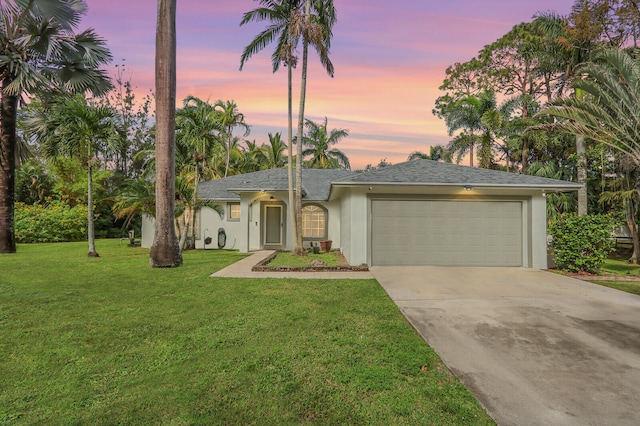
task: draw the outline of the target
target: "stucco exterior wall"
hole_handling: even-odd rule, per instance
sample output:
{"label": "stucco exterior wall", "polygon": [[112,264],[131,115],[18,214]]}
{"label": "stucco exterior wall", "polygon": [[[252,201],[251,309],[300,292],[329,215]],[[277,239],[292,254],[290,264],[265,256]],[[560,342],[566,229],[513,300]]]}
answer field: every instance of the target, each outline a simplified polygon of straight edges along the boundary
{"label": "stucco exterior wall", "polygon": [[341,226],[340,230],[341,242],[341,250],[346,259],[349,260],[351,253],[351,244],[350,223],[349,223],[351,216],[351,198],[347,196],[339,198],[341,206],[340,216]]}
{"label": "stucco exterior wall", "polygon": [[536,269],[547,269],[548,266],[547,261],[547,231],[546,202],[546,196],[542,194],[533,195],[530,202],[531,204],[531,217],[532,239],[532,259],[530,267]]}
{"label": "stucco exterior wall", "polygon": [[146,248],[150,248],[153,243],[155,231],[155,218],[147,215],[142,215],[141,234],[142,232],[141,239],[141,247]]}
{"label": "stucco exterior wall", "polygon": [[[224,210],[223,218],[213,209],[206,207],[202,208],[200,212],[200,233],[199,238],[195,240],[196,249],[218,249],[218,229],[223,228],[227,237],[225,246],[222,248],[231,250],[238,249],[238,242],[240,235],[240,221],[234,221],[229,219],[229,202],[218,202]],[[205,244],[206,237],[211,237],[212,241],[209,245]]]}
{"label": "stucco exterior wall", "polygon": [[342,220],[341,229],[341,240],[343,254],[351,266],[355,266],[368,263],[369,225],[368,215],[369,209],[369,201],[364,188],[352,188],[343,194],[343,201],[342,205],[345,213],[341,215]]}

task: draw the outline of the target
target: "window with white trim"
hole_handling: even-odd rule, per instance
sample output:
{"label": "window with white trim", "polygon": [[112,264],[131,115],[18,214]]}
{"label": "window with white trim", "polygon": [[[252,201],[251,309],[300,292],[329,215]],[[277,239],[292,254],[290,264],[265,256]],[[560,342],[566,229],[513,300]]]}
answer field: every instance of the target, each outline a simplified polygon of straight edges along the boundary
{"label": "window with white trim", "polygon": [[327,213],[325,209],[317,205],[308,205],[302,208],[302,232],[303,238],[312,239],[326,239]]}
{"label": "window with white trim", "polygon": [[227,220],[230,221],[239,221],[240,219],[240,203],[228,203],[228,211]]}

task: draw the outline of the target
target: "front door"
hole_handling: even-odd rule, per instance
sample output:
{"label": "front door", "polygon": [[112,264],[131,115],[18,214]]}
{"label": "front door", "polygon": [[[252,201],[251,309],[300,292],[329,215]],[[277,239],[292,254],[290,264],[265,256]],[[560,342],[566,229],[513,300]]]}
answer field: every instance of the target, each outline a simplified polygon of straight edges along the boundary
{"label": "front door", "polygon": [[283,246],[283,222],[282,217],[283,209],[282,205],[265,205],[265,216],[264,241],[265,247],[272,248],[275,246]]}

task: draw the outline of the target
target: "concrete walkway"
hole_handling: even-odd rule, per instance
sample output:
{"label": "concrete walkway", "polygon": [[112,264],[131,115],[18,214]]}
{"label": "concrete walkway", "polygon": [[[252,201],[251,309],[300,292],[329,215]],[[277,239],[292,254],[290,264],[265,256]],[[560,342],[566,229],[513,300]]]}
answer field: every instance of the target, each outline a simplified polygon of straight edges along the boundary
{"label": "concrete walkway", "polygon": [[519,268],[397,267],[371,267],[372,273],[416,329],[449,367],[472,392],[499,425],[640,425],[640,297],[635,295],[548,272]]}
{"label": "concrete walkway", "polygon": [[372,279],[373,275],[369,271],[363,272],[338,271],[332,272],[270,272],[256,272],[252,271],[252,267],[266,258],[274,252],[271,250],[263,250],[255,252],[251,255],[211,275],[211,277],[250,278],[278,278],[301,279]]}

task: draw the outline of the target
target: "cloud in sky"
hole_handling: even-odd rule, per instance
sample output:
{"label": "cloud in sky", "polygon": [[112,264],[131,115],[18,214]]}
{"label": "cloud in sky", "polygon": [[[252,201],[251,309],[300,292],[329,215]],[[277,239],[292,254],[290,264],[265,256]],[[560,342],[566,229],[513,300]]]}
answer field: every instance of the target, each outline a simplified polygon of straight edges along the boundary
{"label": "cloud in sky", "polygon": [[[393,163],[404,161],[411,152],[418,150],[428,152],[430,145],[446,144],[449,140],[444,122],[430,114],[446,69],[452,63],[470,60],[483,47],[507,32],[513,25],[530,20],[535,13],[553,10],[560,14],[568,14],[574,0],[492,0],[488,1],[452,0],[446,2],[417,0],[398,0],[394,2],[375,2],[368,0],[334,0],[338,16],[330,55],[336,70],[334,79],[328,77],[320,65],[315,52],[310,55],[306,116],[317,122],[328,116],[328,128],[347,128],[351,134],[337,146],[346,152],[356,169],[384,158]],[[272,45],[250,59],[240,73],[239,62],[241,51],[266,24],[260,22],[239,27],[242,14],[257,7],[258,3],[251,0],[217,1],[179,0],[177,13],[178,53],[178,107],[188,94],[212,101],[234,99],[252,127],[250,138],[260,143],[267,142],[267,133],[286,132],[287,94],[286,67],[272,75],[271,61]],[[141,95],[154,88],[156,0],[87,0],[89,10],[80,28],[92,27],[107,40],[116,64],[124,59],[128,75]],[[297,118],[299,75],[294,71],[294,114]]]}

